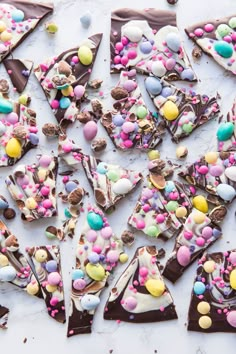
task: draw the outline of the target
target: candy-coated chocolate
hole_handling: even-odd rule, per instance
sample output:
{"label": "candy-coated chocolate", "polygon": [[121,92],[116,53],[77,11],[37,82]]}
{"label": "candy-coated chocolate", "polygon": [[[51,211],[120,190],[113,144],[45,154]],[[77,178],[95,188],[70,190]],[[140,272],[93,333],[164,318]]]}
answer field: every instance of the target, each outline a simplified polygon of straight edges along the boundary
{"label": "candy-coated chocolate", "polygon": [[205,315],[209,313],[211,308],[210,304],[209,303],[205,301],[201,301],[197,306],[197,310],[200,314]]}
{"label": "candy-coated chocolate", "polygon": [[81,305],[84,310],[91,311],[96,309],[100,302],[100,298],[98,296],[90,294],[86,294],[82,297],[81,301]]}
{"label": "candy-coated chocolate", "polygon": [[10,282],[14,280],[16,276],[16,270],[13,266],[9,265],[3,266],[5,267],[0,268],[0,282]]}
{"label": "candy-coated chocolate", "polygon": [[151,278],[146,281],[145,286],[148,291],[151,295],[155,297],[159,297],[164,293],[165,289],[165,285],[163,281],[158,279],[151,279]]}
{"label": "candy-coated chocolate", "polygon": [[167,101],[166,101],[162,109],[163,110],[163,114],[164,118],[165,118],[169,121],[175,120],[178,117],[179,113],[178,107],[177,107],[175,103],[169,100]]}
{"label": "candy-coated chocolate", "polygon": [[193,205],[195,208],[203,213],[207,213],[209,208],[208,205],[208,203],[205,197],[200,195],[193,197]]}
{"label": "candy-coated chocolate", "polygon": [[231,122],[224,122],[226,123],[221,123],[218,129],[217,130],[217,137],[219,141],[225,141],[229,139],[230,139],[234,132],[235,127],[233,123]]}
{"label": "candy-coated chocolate", "polygon": [[177,260],[180,265],[185,267],[186,266],[190,263],[191,258],[191,254],[189,248],[186,246],[180,246],[180,247],[177,252]]}
{"label": "candy-coated chocolate", "polygon": [[102,217],[98,214],[92,211],[87,214],[87,221],[90,227],[94,230],[98,230],[102,229],[103,225],[103,221]]}
{"label": "candy-coated chocolate", "polygon": [[83,45],[79,48],[78,53],[78,55],[79,59],[82,64],[87,66],[91,64],[93,60],[93,54],[91,50],[88,46],[84,45]]}
{"label": "candy-coated chocolate", "polygon": [[96,281],[102,281],[105,277],[105,270],[101,264],[98,264],[94,265],[90,263],[88,263],[85,268],[87,273],[90,278]]}
{"label": "candy-coated chocolate", "polygon": [[15,138],[11,138],[8,142],[5,148],[6,153],[9,157],[14,158],[18,158],[21,154],[22,150],[20,141],[19,140]]}
{"label": "candy-coated chocolate", "polygon": [[207,329],[211,327],[212,325],[212,321],[210,317],[208,316],[201,316],[199,319],[198,324],[199,322],[199,326],[203,329]]}

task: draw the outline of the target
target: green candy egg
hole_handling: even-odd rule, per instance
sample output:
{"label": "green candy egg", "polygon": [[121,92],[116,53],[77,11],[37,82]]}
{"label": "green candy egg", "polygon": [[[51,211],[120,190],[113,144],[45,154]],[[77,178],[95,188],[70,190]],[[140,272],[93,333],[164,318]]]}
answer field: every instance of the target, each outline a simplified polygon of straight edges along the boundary
{"label": "green candy egg", "polygon": [[228,23],[231,28],[236,28],[236,17],[232,17],[229,21]]}
{"label": "green candy egg", "polygon": [[111,182],[116,182],[120,177],[120,176],[118,172],[114,170],[109,170],[106,174],[109,180],[113,181]]}
{"label": "green candy egg", "polygon": [[146,117],[148,112],[147,111],[146,107],[144,106],[139,106],[137,109],[136,113],[138,118],[142,119]]}
{"label": "green candy egg", "polygon": [[171,212],[172,212],[176,211],[179,206],[178,202],[176,201],[169,201],[166,205],[166,209]]}
{"label": "green candy egg", "polygon": [[224,41],[219,41],[214,44],[214,50],[221,56],[225,58],[229,58],[231,57],[233,53],[233,49],[232,45]]}
{"label": "green candy egg", "polygon": [[55,239],[58,237],[56,235],[50,232],[46,231],[45,232],[45,236],[49,239]]}
{"label": "green candy egg", "polygon": [[232,30],[227,24],[220,24],[217,28],[216,30],[217,32],[222,38],[228,35]]}
{"label": "green candy egg", "polygon": [[149,226],[146,231],[146,234],[151,237],[157,237],[160,232],[157,226],[153,225],[151,226]]}
{"label": "green candy egg", "polygon": [[219,127],[217,131],[217,137],[219,141],[225,141],[231,138],[232,135],[234,131],[234,124],[231,122],[225,122],[227,123],[222,123]]}
{"label": "green candy egg", "polygon": [[11,113],[13,110],[13,105],[10,101],[3,98],[0,98],[0,113]]}
{"label": "green candy egg", "polygon": [[97,281],[102,281],[104,278],[106,274],[105,273],[105,269],[101,266],[103,265],[98,264],[94,265],[95,264],[88,263],[86,266],[86,271],[89,277],[94,280]]}
{"label": "green candy egg", "polygon": [[78,55],[79,59],[82,64],[87,66],[91,64],[93,60],[93,54],[91,50],[88,46],[84,45],[83,45],[79,48],[78,53]]}
{"label": "green candy egg", "polygon": [[87,216],[87,221],[92,230],[98,230],[102,229],[103,225],[103,221],[102,217],[98,214],[97,214],[94,212],[89,212]]}
{"label": "green candy egg", "polygon": [[192,132],[193,128],[193,127],[192,123],[185,123],[187,124],[183,124],[182,128],[185,133],[190,134]]}

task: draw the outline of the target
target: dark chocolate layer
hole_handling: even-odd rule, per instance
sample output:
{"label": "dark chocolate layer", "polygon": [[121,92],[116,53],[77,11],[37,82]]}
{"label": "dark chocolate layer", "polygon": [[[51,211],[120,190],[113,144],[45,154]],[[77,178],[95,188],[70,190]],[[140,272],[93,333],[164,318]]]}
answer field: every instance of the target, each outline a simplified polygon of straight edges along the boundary
{"label": "dark chocolate layer", "polygon": [[[8,73],[14,87],[16,88],[17,92],[22,93],[27,85],[30,74],[33,65],[33,61],[30,70],[24,65],[23,61],[22,61],[18,59],[6,59],[2,61],[7,71],[11,71],[11,73]],[[25,75],[24,72],[28,72]]]}

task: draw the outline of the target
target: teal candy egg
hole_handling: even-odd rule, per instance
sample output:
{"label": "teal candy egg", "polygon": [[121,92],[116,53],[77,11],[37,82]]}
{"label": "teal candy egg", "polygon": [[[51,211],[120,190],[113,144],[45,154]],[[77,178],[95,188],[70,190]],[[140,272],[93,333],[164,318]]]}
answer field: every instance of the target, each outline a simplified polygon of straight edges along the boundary
{"label": "teal candy egg", "polygon": [[13,110],[13,105],[10,101],[3,98],[0,98],[0,113],[11,113]]}
{"label": "teal candy egg", "polygon": [[225,41],[219,41],[215,43],[214,46],[215,51],[222,57],[226,58],[230,58],[231,57],[233,53],[233,49],[232,45],[228,43]]}
{"label": "teal candy egg", "polygon": [[97,172],[101,174],[106,174],[108,170],[107,165],[106,163],[102,162],[100,162],[97,166]]}
{"label": "teal candy egg", "polygon": [[222,123],[219,127],[217,131],[217,137],[219,141],[225,141],[231,138],[232,135],[234,131],[234,124],[231,122],[225,122],[227,123]]}
{"label": "teal candy egg", "polygon": [[87,216],[87,221],[92,230],[98,230],[102,229],[103,225],[103,221],[102,217],[98,214],[94,212],[89,212]]}

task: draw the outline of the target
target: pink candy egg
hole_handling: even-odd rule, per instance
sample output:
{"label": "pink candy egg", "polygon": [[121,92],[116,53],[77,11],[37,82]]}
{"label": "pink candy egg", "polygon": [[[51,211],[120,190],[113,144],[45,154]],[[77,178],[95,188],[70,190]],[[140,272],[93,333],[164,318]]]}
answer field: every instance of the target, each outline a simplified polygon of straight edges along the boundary
{"label": "pink candy egg", "polygon": [[138,220],[137,219],[136,224],[137,229],[144,229],[145,228],[145,224],[144,220]]}
{"label": "pink candy egg", "polygon": [[74,91],[74,95],[75,95],[77,99],[79,99],[84,95],[85,91],[85,90],[84,86],[80,85],[76,85],[78,86],[75,86]]}
{"label": "pink candy egg", "polygon": [[229,258],[229,259],[232,264],[236,264],[236,252],[231,252]]}
{"label": "pink candy egg", "polygon": [[13,125],[17,123],[19,119],[18,114],[14,112],[10,112],[12,113],[7,114],[6,118],[5,118],[7,122]]}
{"label": "pink candy egg", "polygon": [[48,155],[42,155],[39,160],[39,163],[41,167],[46,168],[49,166],[52,161],[52,157]]}
{"label": "pink candy egg", "polygon": [[131,311],[135,309],[137,305],[137,301],[134,297],[131,296],[127,297],[124,301],[124,305],[123,303],[124,308],[125,308],[129,311]]}
{"label": "pink candy egg", "polygon": [[141,267],[139,270],[139,274],[140,276],[145,278],[148,274],[149,273],[148,268],[144,267]]}
{"label": "pink candy egg", "polygon": [[203,228],[202,233],[202,237],[206,240],[207,240],[212,237],[213,232],[212,228],[208,226],[207,226]]}
{"label": "pink candy egg", "polygon": [[83,132],[85,139],[89,141],[93,140],[96,137],[98,129],[97,125],[94,121],[90,121],[88,122],[84,125]]}
{"label": "pink candy egg", "polygon": [[43,196],[48,196],[50,192],[50,188],[48,186],[44,186],[40,189],[42,190],[40,191]]}
{"label": "pink candy egg", "polygon": [[221,176],[223,172],[223,170],[221,166],[217,165],[213,166],[211,166],[209,170],[209,172],[212,176],[217,177]]}
{"label": "pink candy egg", "polygon": [[133,146],[133,142],[130,140],[128,139],[123,142],[125,143],[123,143],[126,148],[131,148]]}
{"label": "pink candy egg", "polygon": [[129,92],[134,91],[132,90],[136,89],[137,86],[136,82],[135,82],[132,80],[128,80],[123,84],[123,88],[125,89]]}
{"label": "pink candy egg", "polygon": [[114,263],[117,262],[119,258],[119,254],[118,251],[114,250],[112,250],[108,252],[106,256],[108,262],[109,261],[110,263]]}
{"label": "pink candy egg", "polygon": [[165,66],[167,70],[171,70],[175,67],[176,61],[172,58],[171,58],[167,59],[167,61],[165,62]]}
{"label": "pink candy egg", "polygon": [[191,255],[189,248],[186,246],[182,246],[178,249],[177,254],[177,260],[180,265],[185,267],[186,266],[190,263]]}
{"label": "pink candy egg", "polygon": [[129,133],[134,131],[135,127],[134,123],[130,122],[125,122],[122,126],[122,130],[126,133],[128,134]]}
{"label": "pink candy egg", "polygon": [[74,279],[73,285],[74,289],[79,290],[83,290],[85,288],[86,284],[85,280],[83,279],[76,279],[75,281]]}
{"label": "pink candy egg", "polygon": [[226,319],[229,324],[233,327],[236,328],[236,312],[234,309],[233,311],[229,311],[227,314],[227,315]]}
{"label": "pink candy egg", "polygon": [[53,272],[49,274],[48,277],[48,284],[53,286],[58,285],[61,281],[61,277],[59,273],[57,272]]}
{"label": "pink candy egg", "polygon": [[112,235],[113,232],[112,231],[111,227],[108,226],[102,229],[101,230],[101,236],[105,239],[110,239]]}
{"label": "pink candy egg", "polygon": [[52,100],[50,104],[53,110],[54,109],[58,109],[59,107],[59,101],[57,100]]}
{"label": "pink candy egg", "polygon": [[52,203],[51,200],[47,199],[43,201],[42,206],[46,209],[50,209],[52,207]]}
{"label": "pink candy egg", "polygon": [[208,167],[204,165],[203,165],[199,167],[198,170],[199,173],[204,175],[208,173]]}
{"label": "pink candy egg", "polygon": [[86,233],[86,237],[89,242],[95,242],[97,238],[97,234],[95,230],[90,230]]}
{"label": "pink candy egg", "polygon": [[209,33],[210,31],[211,33],[214,29],[214,25],[210,24],[206,24],[204,27],[204,30]]}
{"label": "pink candy egg", "polygon": [[203,247],[205,243],[205,239],[204,238],[200,236],[200,238],[199,236],[196,240],[196,244],[200,247]]}

